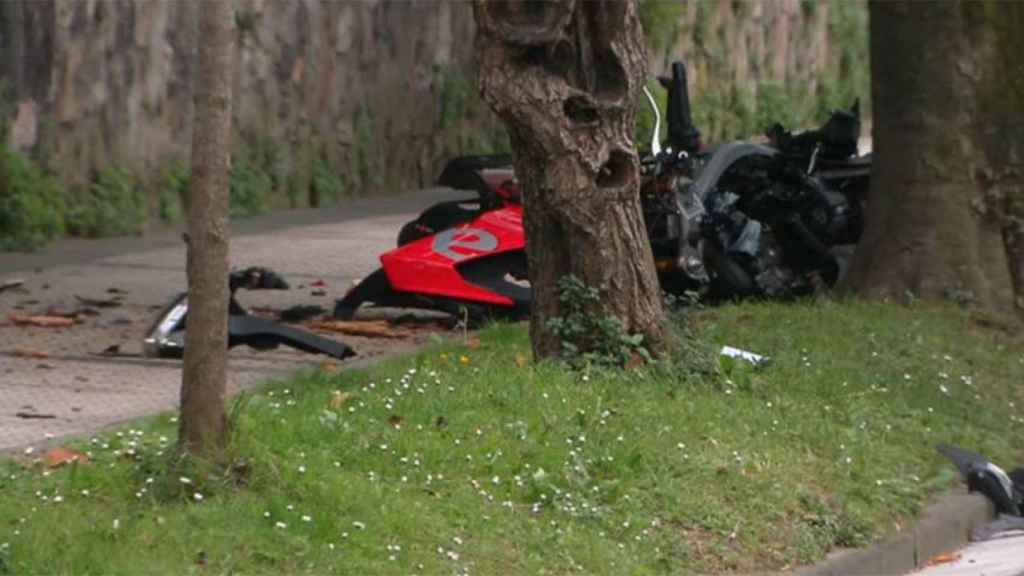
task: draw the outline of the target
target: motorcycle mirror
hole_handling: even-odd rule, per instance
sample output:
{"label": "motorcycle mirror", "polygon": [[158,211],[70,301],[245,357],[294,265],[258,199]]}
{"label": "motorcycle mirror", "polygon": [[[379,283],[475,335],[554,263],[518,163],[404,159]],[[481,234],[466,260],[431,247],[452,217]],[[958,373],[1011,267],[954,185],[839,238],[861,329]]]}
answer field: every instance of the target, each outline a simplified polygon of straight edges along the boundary
{"label": "motorcycle mirror", "polygon": [[651,152],[654,157],[661,153],[660,136],[661,116],[656,101],[645,84],[643,91],[650,105],[655,117],[655,122],[651,139]]}

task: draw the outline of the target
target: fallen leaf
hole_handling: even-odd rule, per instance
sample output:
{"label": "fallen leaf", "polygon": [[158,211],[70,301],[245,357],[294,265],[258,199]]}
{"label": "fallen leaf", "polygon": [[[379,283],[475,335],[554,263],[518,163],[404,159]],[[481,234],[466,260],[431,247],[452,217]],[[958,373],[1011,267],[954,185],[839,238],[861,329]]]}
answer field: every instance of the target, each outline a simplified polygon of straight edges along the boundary
{"label": "fallen leaf", "polygon": [[349,393],[335,390],[332,394],[330,399],[328,403],[330,408],[333,410],[337,410],[341,408],[345,402],[353,396]]}
{"label": "fallen leaf", "polygon": [[310,292],[311,297],[312,296],[326,296],[327,292],[325,290],[321,289],[315,289]]}
{"label": "fallen leaf", "polygon": [[528,362],[528,359],[526,355],[520,352],[516,352],[514,360],[517,367],[522,368],[526,366]]}
{"label": "fallen leaf", "polygon": [[328,373],[333,373],[337,372],[337,363],[332,361],[325,361],[320,363],[319,367],[320,371]]}
{"label": "fallen leaf", "polygon": [[9,315],[10,321],[19,326],[32,326],[54,328],[64,328],[72,326],[75,322],[73,318],[58,316],[31,316]]}
{"label": "fallen leaf", "polygon": [[470,360],[471,361],[469,357],[465,355],[463,355],[459,357],[459,362],[464,365],[466,365],[470,364]]}
{"label": "fallen leaf", "polygon": [[389,417],[388,423],[395,427],[400,427],[401,423],[405,420],[401,415],[394,414]]}
{"label": "fallen leaf", "polygon": [[315,280],[309,284],[309,286],[314,287],[325,287],[326,283],[322,280]]}
{"label": "fallen leaf", "polygon": [[87,463],[89,459],[87,455],[81,452],[68,448],[62,447],[58,447],[50,450],[45,453],[42,458],[44,465],[50,468],[55,468],[71,462]]}
{"label": "fallen leaf", "polygon": [[116,294],[125,294],[129,293],[125,290],[115,287],[111,287],[107,289],[107,293]]}
{"label": "fallen leaf", "polygon": [[39,359],[45,359],[49,357],[49,354],[45,352],[33,350],[25,348],[15,348],[10,354],[15,357]]}
{"label": "fallen leaf", "polygon": [[307,324],[310,329],[339,333],[356,336],[400,339],[410,336],[409,332],[401,329],[397,329],[385,321],[335,321],[325,320],[323,321],[314,321]]}
{"label": "fallen leaf", "polygon": [[475,337],[467,340],[466,347],[472,350],[476,350],[480,348],[481,344],[480,339]]}
{"label": "fallen leaf", "polygon": [[932,558],[928,563],[929,566],[953,562],[961,558],[961,553],[943,553],[945,554],[940,554]]}

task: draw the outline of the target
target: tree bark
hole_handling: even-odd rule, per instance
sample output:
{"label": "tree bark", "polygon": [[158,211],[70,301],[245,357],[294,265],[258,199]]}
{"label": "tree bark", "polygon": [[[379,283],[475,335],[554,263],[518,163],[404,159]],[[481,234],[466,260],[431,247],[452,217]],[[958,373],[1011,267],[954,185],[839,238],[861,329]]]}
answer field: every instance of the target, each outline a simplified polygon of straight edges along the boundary
{"label": "tree bark", "polygon": [[907,293],[923,297],[956,299],[1007,317],[1024,317],[1024,116],[1024,37],[1019,32],[1024,26],[1024,5],[1019,3],[951,1],[947,2],[883,1],[870,3],[874,160],[866,232],[851,264],[848,285],[863,294],[878,296],[902,296]]}
{"label": "tree bark", "polygon": [[216,455],[225,442],[225,403],[227,368],[229,193],[231,134],[231,83],[235,44],[234,14],[231,0],[205,0],[199,19],[200,36],[198,80],[195,84],[192,153],[192,174],[188,205],[188,241],[187,264],[189,305],[181,396],[179,447],[185,452],[207,456]]}
{"label": "tree bark", "polygon": [[475,3],[479,87],[483,97],[507,125],[513,149],[516,174],[522,187],[530,280],[533,292],[530,334],[535,357],[548,357],[559,353],[561,342],[547,327],[547,320],[560,315],[557,281],[570,273],[601,292],[603,309],[593,313],[617,315],[630,333],[644,335],[644,345],[655,355],[664,352],[668,340],[659,288],[639,201],[639,162],[631,133],[635,112],[635,101],[644,80],[646,57],[635,0],[523,2],[479,0]]}

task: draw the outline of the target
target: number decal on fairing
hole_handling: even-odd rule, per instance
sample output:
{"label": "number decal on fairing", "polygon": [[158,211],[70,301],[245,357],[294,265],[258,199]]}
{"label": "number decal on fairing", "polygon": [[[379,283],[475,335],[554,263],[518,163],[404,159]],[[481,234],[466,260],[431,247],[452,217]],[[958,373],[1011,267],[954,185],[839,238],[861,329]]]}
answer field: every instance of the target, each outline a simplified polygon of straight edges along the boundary
{"label": "number decal on fairing", "polygon": [[497,238],[489,232],[476,228],[463,228],[459,229],[449,229],[436,234],[432,246],[433,251],[456,262],[469,258],[472,255],[455,252],[452,248],[460,248],[483,252],[491,251],[497,248],[498,244]]}

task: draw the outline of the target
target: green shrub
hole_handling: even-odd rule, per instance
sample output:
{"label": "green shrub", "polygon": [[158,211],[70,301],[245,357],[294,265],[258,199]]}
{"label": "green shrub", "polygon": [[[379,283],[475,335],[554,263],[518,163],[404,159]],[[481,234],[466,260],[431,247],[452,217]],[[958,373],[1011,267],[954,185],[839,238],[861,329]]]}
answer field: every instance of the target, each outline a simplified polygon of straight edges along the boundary
{"label": "green shrub", "polygon": [[22,153],[0,146],[0,250],[31,250],[42,246],[50,240],[64,232],[64,218],[65,206],[64,191],[59,183],[43,171]]}
{"label": "green shrub", "polygon": [[176,162],[166,169],[160,179],[156,193],[156,209],[159,220],[167,224],[175,223],[181,218],[190,184],[190,171],[185,165]]}
{"label": "green shrub", "polygon": [[683,2],[659,0],[641,0],[639,7],[639,16],[647,42],[656,52],[671,48],[674,39],[679,30],[679,24],[683,8]]}
{"label": "green shrub", "polygon": [[246,157],[242,156],[233,158],[230,182],[230,213],[232,217],[247,217],[265,213],[268,208],[268,200],[273,188],[273,181],[271,175],[258,164],[250,163]]}
{"label": "green shrub", "polygon": [[95,181],[85,188],[74,191],[66,216],[67,229],[70,234],[87,237],[101,237],[143,233],[146,219],[146,202],[137,181],[131,173],[118,168],[105,168],[98,175]]}
{"label": "green shrub", "polygon": [[312,185],[314,196],[321,205],[337,202],[344,192],[345,185],[341,177],[331,169],[327,162],[322,158],[317,158],[313,164]]}

